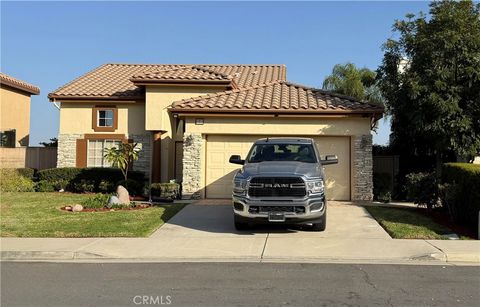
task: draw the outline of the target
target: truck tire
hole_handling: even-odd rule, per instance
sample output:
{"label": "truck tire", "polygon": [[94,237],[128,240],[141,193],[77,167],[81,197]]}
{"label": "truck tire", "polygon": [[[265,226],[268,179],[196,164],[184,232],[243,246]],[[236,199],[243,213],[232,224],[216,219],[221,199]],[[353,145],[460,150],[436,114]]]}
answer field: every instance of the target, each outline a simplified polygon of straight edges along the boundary
{"label": "truck tire", "polygon": [[315,231],[324,231],[326,228],[326,211],[322,218],[321,222],[317,223],[313,223],[312,226],[312,230]]}
{"label": "truck tire", "polygon": [[238,220],[240,219],[236,216],[238,215],[234,215],[234,223],[235,229],[240,231],[243,230],[247,230],[249,227],[248,223]]}

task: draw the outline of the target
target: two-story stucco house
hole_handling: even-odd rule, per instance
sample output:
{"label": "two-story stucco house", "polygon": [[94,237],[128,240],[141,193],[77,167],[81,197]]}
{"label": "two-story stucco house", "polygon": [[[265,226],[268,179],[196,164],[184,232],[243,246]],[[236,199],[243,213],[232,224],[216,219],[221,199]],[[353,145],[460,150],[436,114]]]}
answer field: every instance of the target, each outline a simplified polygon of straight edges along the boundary
{"label": "two-story stucco house", "polygon": [[340,95],[288,82],[285,65],[171,65],[143,64],[105,64],[61,87],[49,95],[50,100],[61,103],[59,136],[58,167],[89,167],[108,166],[103,157],[103,149],[119,142],[135,142],[141,145],[140,157],[133,169],[144,171],[155,182],[166,182],[172,179],[182,182],[183,194],[206,198],[229,198],[231,191],[231,181],[234,171],[239,167],[227,162],[231,154],[239,154],[244,157],[254,140],[267,136],[293,136],[312,137],[316,139],[323,154],[337,154],[339,164],[327,168],[327,194],[330,199],[343,200],[368,200],[372,198],[372,143],[371,128],[382,115],[383,108]]}
{"label": "two-story stucco house", "polygon": [[39,95],[40,89],[36,86],[3,73],[0,73],[0,147],[24,147],[29,145],[30,125],[30,107],[31,95]]}

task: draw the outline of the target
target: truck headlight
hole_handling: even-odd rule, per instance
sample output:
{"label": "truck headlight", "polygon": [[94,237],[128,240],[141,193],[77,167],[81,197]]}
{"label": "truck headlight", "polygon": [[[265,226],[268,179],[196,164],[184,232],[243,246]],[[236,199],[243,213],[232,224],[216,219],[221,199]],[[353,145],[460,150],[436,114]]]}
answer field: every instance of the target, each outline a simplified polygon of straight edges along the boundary
{"label": "truck headlight", "polygon": [[235,179],[234,181],[233,188],[233,192],[237,194],[244,194],[246,190],[247,182],[246,180]]}
{"label": "truck headlight", "polygon": [[316,181],[311,181],[307,182],[307,187],[308,191],[312,194],[316,194],[323,193],[324,191],[324,184],[323,180],[314,180]]}

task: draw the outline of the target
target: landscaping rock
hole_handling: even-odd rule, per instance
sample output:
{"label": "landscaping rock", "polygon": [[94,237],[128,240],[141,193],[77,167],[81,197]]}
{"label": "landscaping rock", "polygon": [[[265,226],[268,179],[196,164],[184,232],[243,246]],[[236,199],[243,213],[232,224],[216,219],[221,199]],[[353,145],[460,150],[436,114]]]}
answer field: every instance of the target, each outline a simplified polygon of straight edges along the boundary
{"label": "landscaping rock", "polygon": [[106,206],[107,208],[111,208],[112,205],[116,204],[120,204],[120,201],[118,197],[113,195],[109,198],[108,204]]}
{"label": "landscaping rock", "polygon": [[77,204],[72,207],[72,212],[79,212],[83,210],[83,206],[79,204]]}
{"label": "landscaping rock", "polygon": [[116,193],[119,200],[120,204],[130,204],[130,198],[129,193],[127,189],[120,185],[117,188]]}

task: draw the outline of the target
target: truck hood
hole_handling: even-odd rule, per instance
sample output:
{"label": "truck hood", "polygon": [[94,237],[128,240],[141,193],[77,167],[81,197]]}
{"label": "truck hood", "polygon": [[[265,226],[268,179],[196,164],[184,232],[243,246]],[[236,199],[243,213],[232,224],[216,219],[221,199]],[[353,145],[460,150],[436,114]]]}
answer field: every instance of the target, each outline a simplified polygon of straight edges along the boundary
{"label": "truck hood", "polygon": [[308,178],[323,178],[323,169],[319,163],[307,163],[291,161],[267,161],[269,162],[252,163],[248,163],[243,166],[242,177],[247,178],[251,176],[265,175],[267,176],[272,175],[276,176],[287,175],[295,175],[304,176]]}

